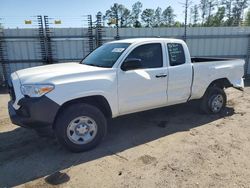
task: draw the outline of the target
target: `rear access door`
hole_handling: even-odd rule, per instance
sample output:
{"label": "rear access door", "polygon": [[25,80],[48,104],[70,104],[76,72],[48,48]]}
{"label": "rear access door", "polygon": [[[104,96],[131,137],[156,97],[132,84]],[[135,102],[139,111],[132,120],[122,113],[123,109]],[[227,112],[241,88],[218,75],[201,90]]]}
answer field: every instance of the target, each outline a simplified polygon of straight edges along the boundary
{"label": "rear access door", "polygon": [[191,94],[193,74],[192,65],[189,53],[187,46],[181,43],[168,43],[166,44],[167,48],[167,51],[169,63],[168,72],[169,70],[168,81],[168,105],[182,103],[187,101]]}

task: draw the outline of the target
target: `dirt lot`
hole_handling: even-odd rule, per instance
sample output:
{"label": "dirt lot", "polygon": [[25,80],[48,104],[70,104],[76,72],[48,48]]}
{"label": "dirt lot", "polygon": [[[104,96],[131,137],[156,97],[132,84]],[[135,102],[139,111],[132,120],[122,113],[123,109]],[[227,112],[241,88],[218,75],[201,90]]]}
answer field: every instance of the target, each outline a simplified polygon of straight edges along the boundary
{"label": "dirt lot", "polygon": [[232,89],[227,90],[229,100],[227,109],[220,115],[201,115],[198,110],[196,102],[159,109],[123,117],[110,121],[109,126],[109,133],[103,143],[97,148],[91,151],[79,154],[70,153],[57,144],[56,139],[40,138],[32,131],[20,128],[11,124],[7,114],[7,107],[8,95],[0,93],[0,187],[18,186],[25,187],[37,186],[44,187],[56,186],[63,187],[177,187],[250,187],[250,87],[245,90],[244,96],[240,91]]}

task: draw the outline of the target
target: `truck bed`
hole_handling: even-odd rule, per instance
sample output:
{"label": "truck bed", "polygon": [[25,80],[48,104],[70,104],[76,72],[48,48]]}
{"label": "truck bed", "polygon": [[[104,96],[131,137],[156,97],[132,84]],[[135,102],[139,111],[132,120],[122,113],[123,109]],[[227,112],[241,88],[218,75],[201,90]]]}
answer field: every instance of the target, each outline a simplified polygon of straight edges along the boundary
{"label": "truck bed", "polygon": [[228,79],[231,83],[235,83],[239,81],[240,79],[244,74],[244,67],[245,61],[241,59],[219,58],[205,58],[201,57],[199,58],[191,58],[193,63],[193,74],[192,95],[191,99],[197,99],[203,96],[204,92],[209,84],[213,82],[215,79],[219,79],[224,78]]}

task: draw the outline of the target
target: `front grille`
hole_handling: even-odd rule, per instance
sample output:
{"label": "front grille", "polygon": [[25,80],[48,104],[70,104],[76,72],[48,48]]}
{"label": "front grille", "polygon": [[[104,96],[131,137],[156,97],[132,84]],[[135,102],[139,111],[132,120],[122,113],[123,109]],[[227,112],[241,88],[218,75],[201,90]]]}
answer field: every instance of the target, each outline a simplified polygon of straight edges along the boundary
{"label": "front grille", "polygon": [[11,100],[14,101],[16,100],[16,98],[14,90],[12,83],[9,83],[8,86],[8,88]]}

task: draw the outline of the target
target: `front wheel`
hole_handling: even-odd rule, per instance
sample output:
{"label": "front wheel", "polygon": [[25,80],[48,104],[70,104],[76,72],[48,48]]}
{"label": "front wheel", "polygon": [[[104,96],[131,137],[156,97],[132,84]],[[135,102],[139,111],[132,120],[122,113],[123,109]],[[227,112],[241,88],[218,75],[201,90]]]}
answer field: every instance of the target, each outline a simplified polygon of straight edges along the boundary
{"label": "front wheel", "polygon": [[225,108],[227,100],[226,94],[224,90],[218,87],[215,86],[213,87],[208,88],[202,99],[201,104],[201,110],[206,113],[209,114],[215,114],[219,113]]}
{"label": "front wheel", "polygon": [[100,110],[94,106],[87,104],[73,104],[68,107],[61,113],[57,119],[55,126],[55,132],[59,142],[68,149],[74,152],[81,152],[89,150],[93,148],[99,144],[102,140],[106,134],[107,128],[106,118]]}

